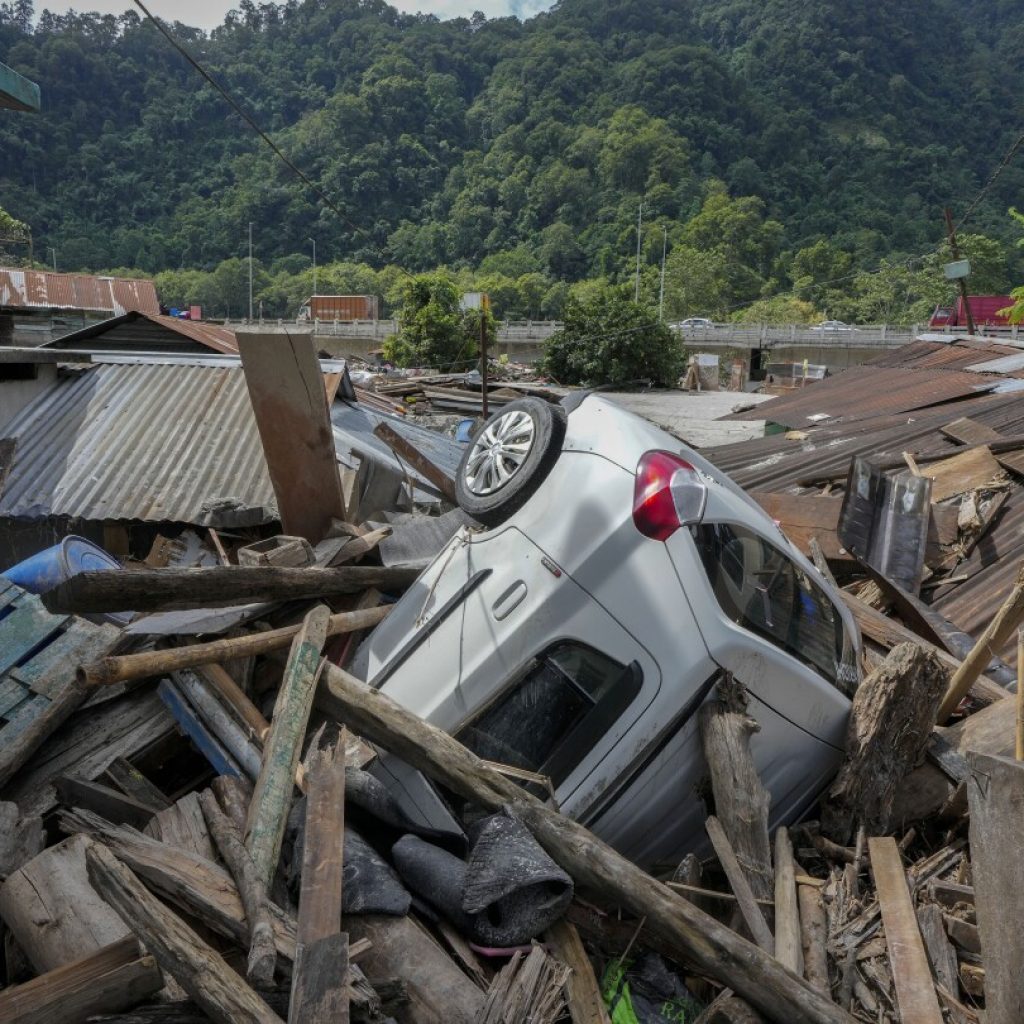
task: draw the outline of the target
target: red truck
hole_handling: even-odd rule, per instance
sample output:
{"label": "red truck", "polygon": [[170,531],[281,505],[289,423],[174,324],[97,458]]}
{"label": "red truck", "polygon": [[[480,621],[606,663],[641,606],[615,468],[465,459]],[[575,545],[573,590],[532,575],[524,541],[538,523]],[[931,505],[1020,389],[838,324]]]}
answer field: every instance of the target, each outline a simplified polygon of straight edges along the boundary
{"label": "red truck", "polygon": [[[976,327],[989,326],[1009,326],[1009,319],[999,312],[1014,305],[1014,299],[1008,296],[976,295],[968,297],[971,312]],[[968,327],[968,321],[962,297],[958,297],[953,306],[937,306],[929,322],[929,327]]]}

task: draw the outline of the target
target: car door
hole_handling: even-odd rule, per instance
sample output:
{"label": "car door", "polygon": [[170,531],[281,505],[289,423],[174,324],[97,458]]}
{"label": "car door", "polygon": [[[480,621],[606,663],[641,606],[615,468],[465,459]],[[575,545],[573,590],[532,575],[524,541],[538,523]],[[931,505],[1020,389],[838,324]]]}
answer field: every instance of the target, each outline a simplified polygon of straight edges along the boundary
{"label": "car door", "polygon": [[750,745],[761,779],[772,794],[772,823],[797,812],[816,795],[842,757],[850,701],[844,690],[845,659],[850,656],[838,614],[821,588],[786,553],[777,540],[747,523],[712,521],[680,533],[671,546],[673,557],[687,581],[687,591],[700,629],[713,659],[744,685],[751,699],[749,712],[760,726]]}

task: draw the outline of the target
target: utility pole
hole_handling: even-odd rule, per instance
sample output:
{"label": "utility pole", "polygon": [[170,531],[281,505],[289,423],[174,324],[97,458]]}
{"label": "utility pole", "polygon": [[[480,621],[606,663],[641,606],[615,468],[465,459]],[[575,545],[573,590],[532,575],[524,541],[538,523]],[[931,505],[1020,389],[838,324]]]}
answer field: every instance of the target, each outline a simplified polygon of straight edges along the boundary
{"label": "utility pole", "polygon": [[56,274],[57,270],[57,266],[56,253],[55,247],[47,247],[47,249],[52,255],[52,260],[53,270]]}
{"label": "utility pole", "polygon": [[639,303],[640,289],[640,270],[642,217],[643,200],[641,200],[638,211],[637,239],[636,260],[635,293],[635,302]]}
{"label": "utility pole", "polygon": [[488,363],[487,340],[487,314],[489,310],[489,297],[486,293],[481,295],[480,312],[480,336],[481,358],[481,375],[482,397],[481,412],[483,420],[487,419],[489,414],[488,405]]}
{"label": "utility pole", "polygon": [[248,259],[249,265],[249,285],[248,318],[250,322],[253,320],[253,245],[252,236],[253,222],[249,221],[249,255]]}
{"label": "utility pole", "polygon": [[[969,332],[973,336],[976,332],[974,320],[969,301],[966,279],[962,277],[957,280],[967,319]],[[960,260],[960,256],[952,216],[951,211],[947,206],[944,213],[951,253],[954,261]]]}
{"label": "utility pole", "polygon": [[316,243],[315,238],[310,238],[312,245],[312,258],[313,280],[313,295],[316,296],[318,294],[317,279]]}
{"label": "utility pole", "polygon": [[663,251],[661,265],[660,287],[659,300],[659,322],[663,320],[664,291],[665,281],[665,272],[667,245],[667,229],[663,224]]}

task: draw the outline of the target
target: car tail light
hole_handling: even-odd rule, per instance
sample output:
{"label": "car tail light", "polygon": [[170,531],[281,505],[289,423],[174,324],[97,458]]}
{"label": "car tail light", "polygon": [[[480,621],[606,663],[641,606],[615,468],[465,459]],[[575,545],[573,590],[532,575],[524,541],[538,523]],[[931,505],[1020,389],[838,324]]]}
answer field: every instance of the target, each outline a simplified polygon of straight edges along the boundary
{"label": "car tail light", "polygon": [[663,450],[652,450],[642,455],[637,468],[634,491],[633,512],[634,523],[643,535],[664,542],[680,527],[700,522],[704,512],[707,495],[707,487],[697,470],[689,463],[677,455]]}

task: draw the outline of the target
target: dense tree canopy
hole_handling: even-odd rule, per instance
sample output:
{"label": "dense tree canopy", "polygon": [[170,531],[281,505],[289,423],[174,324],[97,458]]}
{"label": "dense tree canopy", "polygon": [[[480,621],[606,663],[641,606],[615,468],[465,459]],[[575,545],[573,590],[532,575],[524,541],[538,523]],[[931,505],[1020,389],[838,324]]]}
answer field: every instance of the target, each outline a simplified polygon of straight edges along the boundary
{"label": "dense tree canopy", "polygon": [[[657,302],[661,253],[668,250],[665,314],[726,316],[784,292],[822,312],[847,318],[909,317],[948,286],[919,276],[937,270],[943,205],[963,212],[1019,129],[1013,120],[1024,94],[1024,23],[1017,5],[965,0],[897,0],[873,7],[829,0],[567,0],[529,21],[402,15],[381,0],[244,0],[210,36],[178,23],[172,29],[342,212],[321,203],[140,15],[35,14],[30,0],[0,1],[0,59],[41,85],[45,110],[39,116],[0,111],[0,205],[33,228],[37,255],[53,246],[61,269],[157,272],[167,302],[201,301],[212,313],[244,312],[248,223],[255,225],[255,290],[268,315],[291,315],[312,288],[312,239],[320,261],[319,290],[376,291],[394,308],[400,301],[402,275],[447,267],[458,285],[490,291],[498,314],[534,318],[560,315],[576,281],[632,281],[641,202],[640,279],[643,302]],[[976,292],[1024,275],[1007,208],[1024,192],[1024,162],[1014,162],[986,195],[966,227],[988,243],[971,255],[985,265]],[[957,61],[949,61],[926,26],[955,25]]]}

